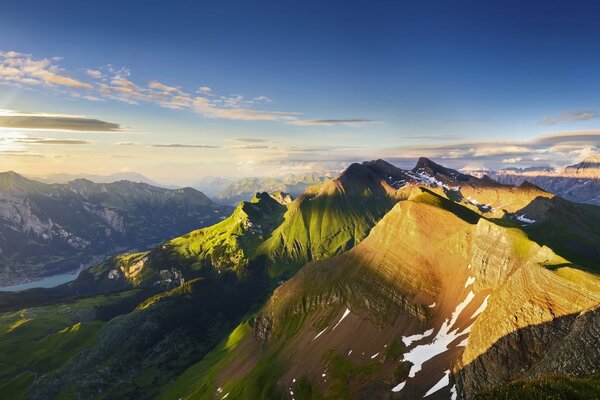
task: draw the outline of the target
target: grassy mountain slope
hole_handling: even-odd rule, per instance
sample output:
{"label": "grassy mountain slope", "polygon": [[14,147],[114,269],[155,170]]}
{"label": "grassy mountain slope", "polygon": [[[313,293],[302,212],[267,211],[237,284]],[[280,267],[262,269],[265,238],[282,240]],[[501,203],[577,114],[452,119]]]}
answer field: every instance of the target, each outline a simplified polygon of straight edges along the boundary
{"label": "grassy mountain slope", "polygon": [[134,311],[111,319],[97,333],[94,342],[75,358],[41,379],[28,393],[27,397],[32,399],[63,398],[96,398],[100,399],[131,398],[141,399],[153,397],[158,389],[176,377],[195,361],[200,359],[216,345],[226,333],[232,330],[251,305],[256,304],[265,291],[266,282],[260,281],[260,275],[240,280],[231,271],[191,280],[169,291],[158,294],[140,303]]}
{"label": "grassy mountain slope", "polygon": [[[501,382],[509,382],[519,368],[488,368],[483,376],[472,376],[459,372],[504,337],[533,325],[548,323],[597,305],[600,301],[600,279],[573,266],[566,260],[532,241],[519,229],[499,226],[478,217],[476,213],[429,191],[424,191],[396,205],[376,226],[367,238],[351,250],[339,256],[307,265],[294,277],[277,289],[254,323],[253,334],[240,339],[236,350],[226,352],[221,359],[217,352],[209,365],[200,364],[191,368],[199,373],[202,365],[210,374],[193,382],[186,381],[190,371],[165,389],[166,394],[171,388],[184,398],[217,398],[219,388],[234,398],[245,399],[268,393],[270,398],[288,398],[284,393],[293,392],[300,398],[421,398],[451,369],[454,388],[462,395],[483,389],[494,372]],[[545,350],[562,338],[562,331],[537,340],[534,331],[522,341],[531,348],[523,358],[509,360],[528,369],[545,354]],[[435,391],[437,398],[450,397],[450,380]],[[391,390],[403,381],[398,393]],[[440,343],[448,347],[437,348]]]}
{"label": "grassy mountain slope", "polygon": [[19,310],[20,311],[0,313],[0,386],[4,398],[16,399],[25,398],[25,394],[34,381],[66,364],[70,360],[78,357],[82,349],[92,344],[104,323],[98,316],[97,307],[119,303],[135,296],[136,290],[109,296],[100,296],[78,300],[74,302],[57,305]]}
{"label": "grassy mountain slope", "polygon": [[389,185],[387,181],[377,174],[380,169],[373,165],[353,164],[338,177],[321,185],[311,187],[301,196],[289,205],[282,224],[274,231],[272,236],[260,247],[259,252],[268,256],[271,266],[271,276],[285,275],[289,276],[298,268],[310,260],[329,257],[349,249],[364,238],[375,223],[385,215],[399,199],[406,195]]}
{"label": "grassy mountain slope", "polygon": [[125,254],[116,256],[97,266],[83,272],[72,285],[76,287],[95,287],[106,290],[130,286],[160,287],[167,288],[177,286],[182,281],[214,271],[232,270],[243,275],[250,262],[255,259],[256,249],[281,221],[286,208],[266,193],[256,195],[252,202],[242,202],[229,217],[210,227],[199,229],[168,241],[147,252]]}

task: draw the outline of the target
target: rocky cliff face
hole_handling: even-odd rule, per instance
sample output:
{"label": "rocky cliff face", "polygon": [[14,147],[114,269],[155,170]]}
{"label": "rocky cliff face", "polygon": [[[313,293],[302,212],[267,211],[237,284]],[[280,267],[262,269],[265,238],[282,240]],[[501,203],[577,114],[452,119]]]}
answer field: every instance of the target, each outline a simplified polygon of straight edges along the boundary
{"label": "rocky cliff face", "polygon": [[120,182],[109,184],[97,184],[83,179],[64,184],[45,184],[27,179],[13,172],[0,173],[0,283],[8,283],[78,269],[101,256],[133,248],[146,247],[168,238],[217,221],[228,209],[217,206],[199,192],[187,189],[169,190],[138,183]]}
{"label": "rocky cliff face", "polygon": [[454,377],[460,398],[472,398],[479,392],[500,387],[513,380],[534,379],[550,375],[587,376],[597,371],[600,366],[600,352],[597,345],[599,338],[600,313],[597,306],[593,309],[550,319],[546,322],[527,326],[504,336],[471,362],[457,371]]}

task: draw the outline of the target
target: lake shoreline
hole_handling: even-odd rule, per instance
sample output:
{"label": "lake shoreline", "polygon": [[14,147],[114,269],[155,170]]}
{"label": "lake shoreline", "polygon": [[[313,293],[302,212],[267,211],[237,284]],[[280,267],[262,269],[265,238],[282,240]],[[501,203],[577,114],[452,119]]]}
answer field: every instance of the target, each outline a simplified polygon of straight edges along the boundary
{"label": "lake shoreline", "polygon": [[5,286],[0,286],[0,292],[17,292],[29,289],[38,288],[49,288],[58,286],[76,279],[81,271],[81,269],[79,269],[61,273],[58,274],[30,279],[26,279],[17,283],[7,283],[9,284],[1,283]]}

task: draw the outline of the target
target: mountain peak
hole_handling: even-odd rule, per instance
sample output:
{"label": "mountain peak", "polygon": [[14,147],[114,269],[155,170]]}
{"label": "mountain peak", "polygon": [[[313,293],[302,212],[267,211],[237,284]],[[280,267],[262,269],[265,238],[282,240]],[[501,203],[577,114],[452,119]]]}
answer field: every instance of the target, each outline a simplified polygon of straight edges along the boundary
{"label": "mountain peak", "polygon": [[417,162],[416,166],[411,170],[415,173],[425,173],[432,177],[440,176],[460,181],[467,181],[473,177],[461,173],[453,169],[447,168],[443,166],[438,164],[431,160],[425,157],[420,157]]}
{"label": "mountain peak", "polygon": [[252,199],[251,202],[252,203],[270,202],[275,201],[269,193],[265,192],[257,192]]}
{"label": "mountain peak", "polygon": [[398,169],[397,167],[390,163],[382,159],[378,159],[376,160],[366,161],[362,163],[363,165],[368,166],[373,166],[382,169]]}
{"label": "mountain peak", "polygon": [[10,170],[11,171],[1,172],[0,175],[0,188],[15,187],[29,184],[35,182],[19,174],[14,171]]}

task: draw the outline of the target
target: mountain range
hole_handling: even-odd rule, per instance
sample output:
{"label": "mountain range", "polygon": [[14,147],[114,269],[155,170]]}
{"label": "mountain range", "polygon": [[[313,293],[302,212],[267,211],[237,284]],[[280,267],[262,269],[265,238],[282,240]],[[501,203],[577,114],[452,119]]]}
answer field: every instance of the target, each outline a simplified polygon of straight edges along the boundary
{"label": "mountain range", "polygon": [[600,303],[600,210],[597,206],[573,203],[525,181],[518,186],[502,184],[489,177],[474,177],[421,158],[412,170],[402,170],[382,160],[352,164],[336,178],[311,186],[295,199],[282,193],[257,193],[250,201],[243,201],[223,221],[165,241],[150,250],[127,252],[110,258],[82,272],[75,281],[50,289],[35,289],[17,293],[0,293],[0,389],[8,398],[47,399],[416,399],[591,399],[600,397],[600,316],[598,310]]}
{"label": "mountain range", "polygon": [[28,179],[13,172],[0,173],[0,281],[4,283],[16,282],[78,269],[98,262],[112,254],[135,248],[145,248],[198,227],[213,224],[231,209],[217,205],[200,192],[190,188],[171,190],[129,181],[122,181],[106,184],[79,179],[63,184],[47,184]]}
{"label": "mountain range", "polygon": [[552,193],[574,202],[600,205],[600,155],[593,155],[576,164],[559,169],[548,168],[508,169],[501,170],[490,173],[491,177],[501,183],[518,185],[526,181],[536,185]]}
{"label": "mountain range", "polygon": [[198,187],[209,187],[214,190],[218,188],[218,191],[212,192],[207,192],[219,202],[228,205],[234,205],[242,201],[251,199],[254,194],[258,192],[284,192],[289,194],[295,198],[302,194],[308,187],[325,182],[329,178],[323,175],[312,173],[298,175],[294,174],[290,174],[279,177],[254,177],[242,178],[231,181],[220,179],[210,181],[212,185],[204,185]]}
{"label": "mountain range", "polygon": [[60,173],[52,174],[40,177],[32,177],[32,179],[51,184],[56,183],[64,184],[79,179],[83,179],[98,183],[112,183],[120,181],[129,181],[139,183],[145,183],[152,186],[163,187],[169,189],[175,189],[179,187],[171,185],[163,185],[139,173],[133,172],[120,172],[107,175],[87,174],[76,174]]}

